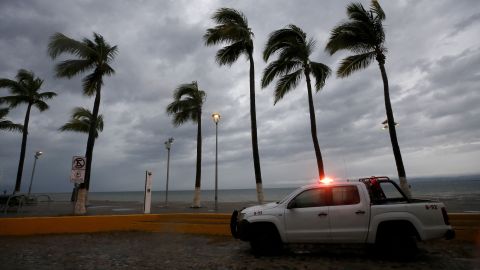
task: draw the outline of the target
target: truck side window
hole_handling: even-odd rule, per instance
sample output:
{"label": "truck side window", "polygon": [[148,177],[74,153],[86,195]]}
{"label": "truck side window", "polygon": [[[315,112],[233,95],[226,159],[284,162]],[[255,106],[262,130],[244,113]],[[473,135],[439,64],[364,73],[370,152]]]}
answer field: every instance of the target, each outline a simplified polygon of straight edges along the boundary
{"label": "truck side window", "polygon": [[315,207],[327,206],[327,193],[325,188],[317,188],[313,189],[307,190],[298,195],[294,200],[294,208],[298,208]]}
{"label": "truck side window", "polygon": [[332,187],[332,204],[335,205],[350,205],[359,203],[360,201],[358,190],[356,186],[340,186],[336,187]]}

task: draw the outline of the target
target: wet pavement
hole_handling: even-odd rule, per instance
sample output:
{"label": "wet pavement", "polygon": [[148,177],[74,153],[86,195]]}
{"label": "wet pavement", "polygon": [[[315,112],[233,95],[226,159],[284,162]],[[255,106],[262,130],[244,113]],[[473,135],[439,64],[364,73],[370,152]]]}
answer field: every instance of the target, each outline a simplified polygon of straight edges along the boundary
{"label": "wet pavement", "polygon": [[136,232],[110,233],[13,237],[0,237],[0,270],[17,269],[145,269],[327,269],[331,270],[342,269],[367,269],[371,270],[400,269],[480,269],[479,253],[480,249],[475,244],[458,241],[438,241],[420,244],[417,258],[409,262],[381,259],[363,246],[292,246],[279,256],[269,257],[255,257],[251,253],[249,244],[229,237],[221,237],[175,234]]}

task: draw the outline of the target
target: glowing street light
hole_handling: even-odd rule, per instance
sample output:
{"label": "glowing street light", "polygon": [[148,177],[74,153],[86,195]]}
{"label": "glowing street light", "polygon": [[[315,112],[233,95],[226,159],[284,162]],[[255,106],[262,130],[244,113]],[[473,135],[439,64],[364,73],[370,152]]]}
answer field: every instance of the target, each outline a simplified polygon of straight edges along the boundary
{"label": "glowing street light", "polygon": [[169,179],[169,169],[170,157],[170,153],[171,145],[173,144],[174,138],[171,137],[166,141],[164,143],[168,153],[167,156],[167,168],[166,185],[166,191],[165,206],[168,206],[168,197]]}
{"label": "glowing street light", "polygon": [[212,118],[214,122],[216,127],[216,131],[215,144],[216,145],[215,150],[216,150],[215,155],[215,210],[218,210],[218,164],[218,122],[220,121],[221,115],[217,112],[216,112],[212,114]]}
{"label": "glowing street light", "polygon": [[27,197],[30,197],[31,191],[31,189],[33,181],[36,165],[37,159],[44,153],[40,151],[37,151],[35,154],[34,158],[35,158],[33,167],[30,181],[28,193]]}

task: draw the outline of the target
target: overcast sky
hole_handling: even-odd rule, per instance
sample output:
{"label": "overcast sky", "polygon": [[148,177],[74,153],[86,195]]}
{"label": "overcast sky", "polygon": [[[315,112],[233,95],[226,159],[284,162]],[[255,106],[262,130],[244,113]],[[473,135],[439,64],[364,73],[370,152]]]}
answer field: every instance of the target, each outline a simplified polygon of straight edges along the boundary
{"label": "overcast sky", "polygon": [[[329,56],[324,50],[330,29],[346,18],[345,7],[350,1],[329,0],[267,1],[125,1],[16,1],[1,0],[0,5],[0,78],[13,78],[20,68],[31,70],[44,80],[43,91],[55,91],[59,95],[49,102],[50,109],[42,113],[32,108],[22,190],[27,191],[35,150],[45,152],[38,162],[33,192],[71,191],[72,185],[69,181],[72,156],[85,153],[87,134],[61,133],[57,129],[68,120],[72,109],[78,106],[93,108],[93,99],[82,95],[81,76],[69,80],[54,78],[54,63],[47,55],[48,38],[57,31],[75,39],[92,38],[93,31],[101,34],[110,44],[118,46],[118,55],[112,65],[116,72],[114,76],[105,78],[100,113],[104,115],[105,127],[95,145],[91,186],[92,191],[143,190],[145,169],[153,171],[154,190],[164,190],[166,177],[166,151],[163,142],[170,136],[175,138],[171,153],[170,189],[193,189],[195,176],[196,126],[191,123],[175,128],[164,110],[172,98],[172,92],[180,84],[196,81],[207,94],[203,117],[203,142],[202,189],[212,189],[214,185],[215,127],[210,115],[216,110],[223,116],[219,125],[219,188],[255,188],[250,131],[248,61],[242,57],[232,67],[216,65],[214,57],[220,46],[205,47],[202,38],[207,28],[215,26],[210,16],[220,7],[231,7],[244,12],[255,35],[254,46],[258,136],[264,187],[295,186],[312,181],[318,175],[310,130],[306,85],[304,81],[273,106],[273,85],[262,90],[259,83],[264,64],[261,53],[269,33],[290,24],[296,24],[318,43],[310,59],[327,64],[334,72],[345,53]],[[380,1],[387,16],[385,23],[387,54],[386,67],[395,119],[399,124],[397,131],[407,176],[457,175],[480,173],[480,5],[477,0],[466,1]],[[368,68],[342,80],[331,75],[322,91],[314,95],[318,134],[327,175],[338,178],[377,175],[397,176],[388,132],[381,129],[381,122],[386,120],[381,76],[377,63]],[[0,131],[0,188],[12,190],[15,180],[21,141],[21,133]],[[18,106],[7,118],[22,123],[27,106]],[[0,97],[9,93],[4,89],[0,89]],[[371,2],[363,0],[367,7]]]}

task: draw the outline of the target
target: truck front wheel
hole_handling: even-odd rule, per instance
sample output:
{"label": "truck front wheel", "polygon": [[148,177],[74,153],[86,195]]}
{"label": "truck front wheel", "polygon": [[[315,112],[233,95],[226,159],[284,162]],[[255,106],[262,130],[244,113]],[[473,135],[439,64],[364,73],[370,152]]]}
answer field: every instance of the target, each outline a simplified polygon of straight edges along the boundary
{"label": "truck front wheel", "polygon": [[275,225],[265,224],[254,225],[251,232],[252,234],[250,239],[250,243],[253,255],[275,255],[279,254],[282,250],[283,245]]}

